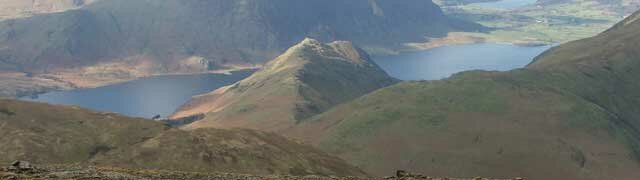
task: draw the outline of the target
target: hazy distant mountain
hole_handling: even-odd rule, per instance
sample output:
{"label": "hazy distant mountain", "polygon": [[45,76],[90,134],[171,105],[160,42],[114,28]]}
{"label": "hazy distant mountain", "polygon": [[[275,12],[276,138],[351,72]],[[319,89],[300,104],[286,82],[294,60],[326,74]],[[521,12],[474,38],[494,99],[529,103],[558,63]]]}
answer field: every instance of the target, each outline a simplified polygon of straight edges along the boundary
{"label": "hazy distant mountain", "polygon": [[367,46],[391,46],[409,42],[424,40],[424,36],[440,36],[450,31],[477,30],[479,26],[445,17],[437,6],[430,1],[416,0],[397,1],[393,0],[315,0],[311,1],[285,0],[110,0],[94,2],[79,9],[0,22],[0,70],[20,71],[37,73],[54,72],[59,69],[80,67],[108,63],[110,68],[102,68],[103,71],[130,73],[132,63],[137,68],[147,68],[139,71],[170,72],[215,69],[227,66],[259,64],[274,57],[290,46],[308,36],[327,41],[334,40],[351,40]]}
{"label": "hazy distant mountain", "polygon": [[533,179],[637,179],[640,175],[640,93],[640,48],[640,12],[636,14],[596,37],[561,45],[545,53],[525,69],[503,72],[490,72],[478,71],[462,73],[441,81],[405,82],[376,91],[312,118],[296,130],[289,132],[290,136],[303,138],[329,152],[340,156],[369,172],[376,174],[400,167],[437,176],[500,176],[504,177],[521,176]]}
{"label": "hazy distant mountain", "polygon": [[191,101],[184,105],[174,114],[173,118],[185,117],[205,113],[205,119],[189,125],[188,128],[214,127],[219,128],[245,128],[258,129],[266,131],[282,131],[302,122],[307,118],[320,113],[336,105],[356,98],[377,89],[393,84],[397,81],[390,77],[371,60],[367,53],[348,42],[336,42],[325,44],[313,39],[305,39],[275,59],[267,63],[264,68],[247,78],[235,84],[221,88],[211,93],[195,97]]}
{"label": "hazy distant mountain", "polygon": [[445,17],[437,5],[428,0],[304,0],[131,0],[79,1],[61,0],[39,1],[3,0],[8,3],[0,3],[0,8],[22,12],[41,11],[32,9],[46,9],[36,15],[30,14],[24,17],[0,21],[0,84],[13,84],[19,78],[21,86],[4,86],[0,92],[0,96],[11,96],[29,94],[52,89],[66,89],[70,87],[91,88],[151,75],[171,73],[192,73],[223,69],[254,68],[275,57],[291,46],[308,36],[322,41],[345,40],[353,41],[374,52],[386,52],[390,49],[403,48],[406,42],[424,42],[427,37],[441,36],[451,31],[476,31],[484,29],[479,25]]}
{"label": "hazy distant mountain", "polygon": [[231,130],[201,129],[194,131],[185,131],[169,128],[161,123],[149,120],[124,117],[113,113],[98,113],[74,107],[54,106],[45,104],[8,100],[0,100],[0,164],[6,165],[15,160],[24,160],[41,165],[58,164],[79,164],[153,169],[180,170],[191,172],[216,172],[260,174],[292,174],[303,175],[308,174],[345,176],[352,175],[360,176],[364,175],[361,171],[340,159],[326,154],[309,146],[298,144],[278,135],[248,130]]}

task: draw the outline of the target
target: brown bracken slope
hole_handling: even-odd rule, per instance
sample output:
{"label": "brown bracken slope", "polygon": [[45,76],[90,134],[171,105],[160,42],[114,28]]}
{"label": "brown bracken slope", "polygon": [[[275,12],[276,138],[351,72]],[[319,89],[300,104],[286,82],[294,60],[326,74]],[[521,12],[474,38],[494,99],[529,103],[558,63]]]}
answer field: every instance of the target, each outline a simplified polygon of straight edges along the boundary
{"label": "brown bracken slope", "polygon": [[366,174],[338,158],[326,154],[309,146],[298,144],[278,135],[247,130],[230,130],[202,129],[195,131],[185,131],[169,128],[161,123],[143,119],[130,118],[111,113],[100,113],[74,107],[58,106],[13,100],[0,100],[0,164],[7,164],[15,160],[24,160],[39,164],[89,164],[130,168],[141,168],[209,172],[247,173],[259,175],[270,174],[316,175],[361,176]]}

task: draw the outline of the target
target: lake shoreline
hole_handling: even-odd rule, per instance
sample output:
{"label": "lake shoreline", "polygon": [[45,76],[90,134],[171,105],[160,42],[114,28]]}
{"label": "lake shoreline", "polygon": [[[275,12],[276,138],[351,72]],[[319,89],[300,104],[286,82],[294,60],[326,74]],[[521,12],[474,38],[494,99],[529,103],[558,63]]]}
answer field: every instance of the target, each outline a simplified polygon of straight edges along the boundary
{"label": "lake shoreline", "polygon": [[159,115],[160,118],[167,117],[172,113],[181,105],[194,96],[209,92],[224,86],[230,85],[243,79],[255,72],[255,68],[229,71],[188,73],[157,74],[153,76],[142,77],[135,80],[103,86],[91,88],[80,88],[62,91],[53,91],[31,97],[27,96],[16,99],[21,100],[54,104],[76,106],[102,112],[113,112],[132,117],[151,118]]}
{"label": "lake shoreline", "polygon": [[448,36],[437,38],[431,38],[423,42],[407,43],[402,46],[404,47],[396,48],[365,48],[369,54],[374,57],[396,55],[407,53],[411,53],[434,49],[444,47],[460,45],[466,45],[487,43],[500,44],[504,44],[522,47],[539,47],[557,44],[556,42],[545,42],[537,40],[502,40],[492,37],[492,35],[485,33],[452,32],[447,35]]}
{"label": "lake shoreline", "polygon": [[[74,88],[69,91],[61,91],[47,92],[31,98],[23,96],[22,100],[44,102],[55,104],[74,105],[98,111],[113,112],[133,117],[142,117],[146,118],[157,117],[161,118],[170,116],[178,108],[194,96],[204,94],[219,88],[230,85],[243,79],[250,75],[256,68],[244,68],[190,73],[158,73],[104,86],[88,88]],[[460,44],[455,46],[451,45],[420,51],[406,51],[399,55],[381,58],[375,56],[371,57],[383,70],[393,77],[405,81],[442,79],[463,71],[476,70],[496,70],[503,71],[523,67],[548,47],[534,47],[518,46],[507,43],[477,43],[475,44]]]}
{"label": "lake shoreline", "polygon": [[389,74],[393,77],[403,80],[408,81],[435,80],[447,78],[456,73],[475,70],[500,71],[506,71],[524,67],[528,64],[537,56],[541,53],[552,47],[554,45],[534,46],[525,46],[512,43],[506,43],[480,42],[478,43],[462,43],[412,51],[407,51],[399,54],[387,55],[377,55],[372,57],[377,64]]}
{"label": "lake shoreline", "polygon": [[[74,83],[50,74],[37,75],[30,77],[24,73],[6,73],[0,74],[0,83],[4,79],[9,79],[19,77],[23,77],[27,79],[24,81],[33,81],[36,79],[40,79],[48,82],[44,85],[38,84],[33,84],[32,90],[29,90],[28,84],[20,88],[26,89],[19,92],[15,92],[14,95],[4,95],[0,97],[13,99],[34,98],[38,97],[40,95],[52,92],[66,91],[86,89],[92,89],[115,85],[130,82],[147,78],[170,76],[207,75],[205,74],[220,75],[231,75],[236,72],[250,71],[254,71],[260,68],[260,66],[253,66],[251,67],[231,68],[199,72],[184,72],[162,73],[157,73],[129,78],[115,79],[109,79],[109,80],[93,82],[94,85],[79,85]],[[41,88],[37,86],[46,86],[46,88]]]}

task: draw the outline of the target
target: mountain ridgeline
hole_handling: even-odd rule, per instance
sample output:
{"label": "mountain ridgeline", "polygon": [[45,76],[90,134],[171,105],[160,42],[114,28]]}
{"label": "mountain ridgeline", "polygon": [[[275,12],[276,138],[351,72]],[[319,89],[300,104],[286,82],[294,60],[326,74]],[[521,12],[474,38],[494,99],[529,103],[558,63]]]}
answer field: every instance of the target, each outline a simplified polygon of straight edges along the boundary
{"label": "mountain ridgeline", "polygon": [[[322,41],[349,40],[367,46],[381,46],[400,45],[407,42],[423,41],[425,37],[443,36],[450,31],[480,30],[480,26],[448,18],[444,15],[437,5],[425,0],[407,0],[403,1],[387,0],[318,0],[310,1],[288,0],[148,0],[102,0],[74,9],[58,13],[43,14],[24,18],[5,20],[0,23],[0,70],[36,73],[49,73],[64,69],[110,64],[101,71],[111,71],[123,73],[162,72],[188,72],[259,64],[276,56],[305,37],[313,37]],[[130,68],[133,63],[136,68]]]}
{"label": "mountain ridgeline", "polygon": [[291,127],[314,115],[321,113],[338,104],[351,100],[375,90],[392,84],[397,81],[389,76],[371,60],[368,54],[354,45],[350,42],[341,41],[325,44],[313,39],[307,38],[264,66],[261,70],[249,77],[237,83],[194,98],[174,113],[173,118],[182,118],[201,114],[205,114],[204,119],[189,125],[188,128],[214,127],[219,128],[246,128],[259,129],[265,131],[281,131]]}
{"label": "mountain ridgeline", "polygon": [[363,172],[340,159],[326,154],[309,146],[298,144],[278,135],[248,130],[199,129],[194,131],[185,131],[166,127],[164,124],[150,120],[124,117],[113,113],[99,113],[75,107],[58,106],[13,100],[0,100],[0,164],[8,164],[16,159],[44,165],[53,164],[69,164],[92,165],[139,169],[153,169],[180,170],[190,172],[209,172],[242,173],[258,175],[284,174],[303,175],[365,176]]}
{"label": "mountain ridgeline", "polygon": [[[186,126],[186,130],[204,127],[245,128],[272,131],[304,141],[340,157],[374,175],[380,175],[395,169],[404,169],[436,176],[484,177],[524,177],[534,179],[584,179],[588,180],[609,179],[635,180],[640,174],[640,116],[640,84],[636,78],[640,76],[640,14],[636,13],[609,30],[595,37],[558,46],[546,52],[525,68],[506,72],[473,71],[460,73],[446,79],[437,81],[414,81],[395,83],[381,73],[366,74],[379,71],[356,71],[364,61],[346,57],[359,57],[336,51],[337,43],[325,45],[312,40],[305,40],[268,64],[254,75],[236,84],[196,98],[182,108],[185,115],[205,112],[205,119]],[[372,84],[378,86],[344,86],[355,83],[390,82]],[[385,85],[391,85],[367,94],[363,93]],[[372,87],[362,91],[353,91],[357,87]],[[344,98],[339,98],[350,92],[360,92]],[[331,64],[349,62],[346,67]],[[304,74],[314,74],[316,78],[305,78]],[[355,77],[368,77],[369,82]]]}

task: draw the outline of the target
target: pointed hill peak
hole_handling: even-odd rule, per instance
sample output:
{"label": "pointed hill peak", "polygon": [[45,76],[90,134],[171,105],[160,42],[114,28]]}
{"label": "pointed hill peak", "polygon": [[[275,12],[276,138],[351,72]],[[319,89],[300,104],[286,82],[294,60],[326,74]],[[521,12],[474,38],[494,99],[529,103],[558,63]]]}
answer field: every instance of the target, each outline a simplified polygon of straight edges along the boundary
{"label": "pointed hill peak", "polygon": [[176,118],[187,117],[192,115],[205,114],[205,118],[186,127],[189,128],[215,127],[220,128],[242,128],[257,129],[269,131],[281,131],[301,123],[307,118],[327,110],[336,105],[353,99],[380,88],[393,84],[397,81],[390,77],[370,59],[368,54],[350,42],[339,41],[326,44],[314,39],[306,38],[275,59],[269,62],[260,70],[249,77],[231,86],[219,89],[211,93],[195,97],[176,112],[172,117]]}
{"label": "pointed hill peak", "polygon": [[[313,61],[319,61],[323,60],[328,61],[342,61],[357,65],[365,65],[372,66],[376,63],[372,61],[367,53],[349,41],[337,41],[325,44],[315,39],[310,38],[306,38],[299,43],[291,47],[280,56],[265,66],[273,66],[282,65],[289,66],[292,64],[304,64]],[[287,62],[290,61],[299,61],[304,59],[304,63],[299,63]]]}

